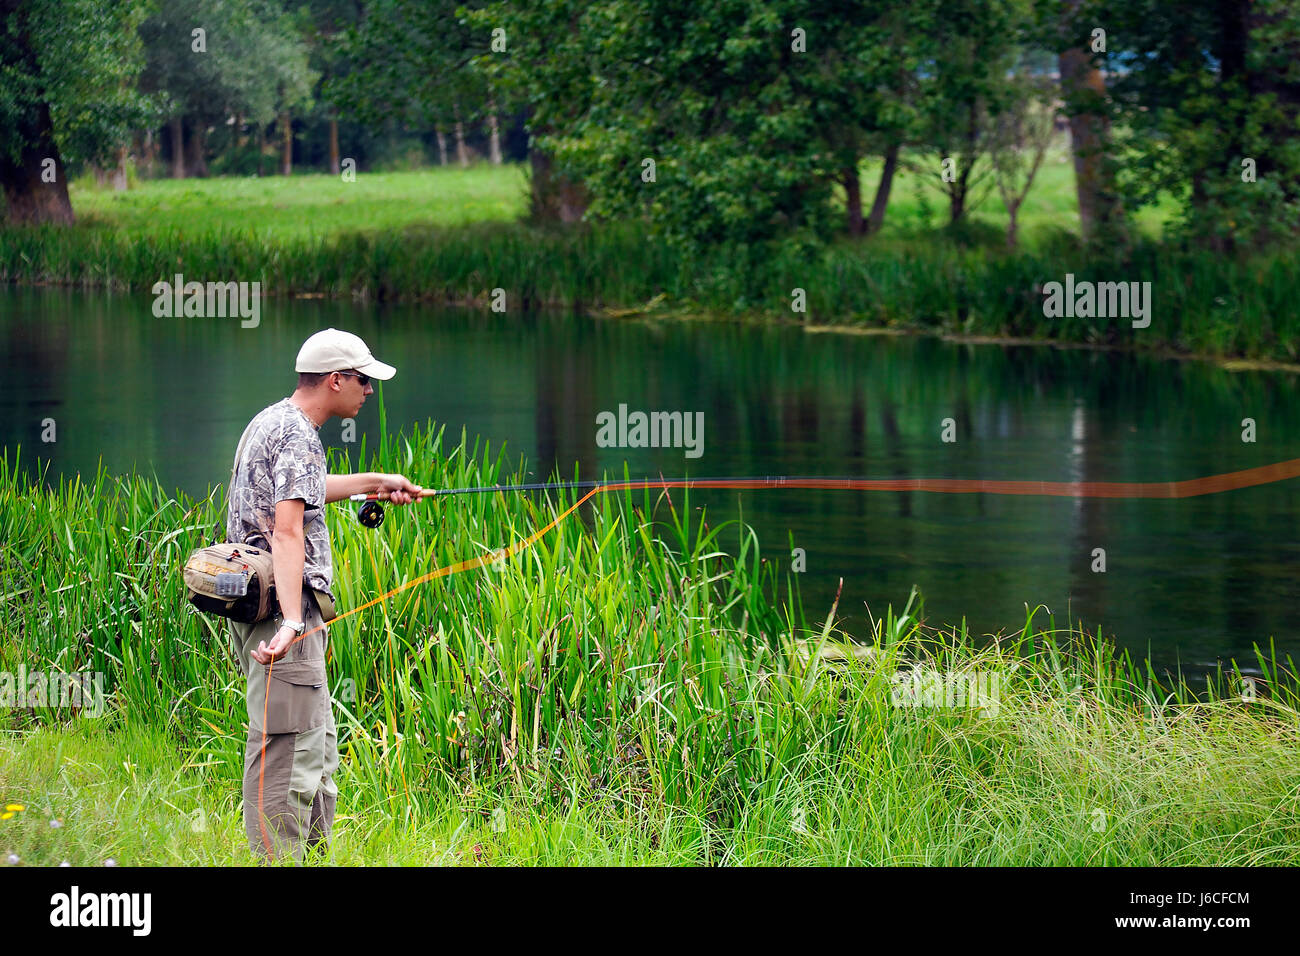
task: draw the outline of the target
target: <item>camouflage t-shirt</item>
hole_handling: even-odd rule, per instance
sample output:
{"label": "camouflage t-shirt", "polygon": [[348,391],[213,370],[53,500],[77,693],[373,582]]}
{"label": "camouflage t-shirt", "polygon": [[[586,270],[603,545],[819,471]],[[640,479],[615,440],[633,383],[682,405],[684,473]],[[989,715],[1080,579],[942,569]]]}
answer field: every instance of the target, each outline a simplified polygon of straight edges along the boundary
{"label": "camouflage t-shirt", "polygon": [[247,441],[228,491],[227,539],[270,550],[276,504],[283,499],[301,499],[304,503],[304,578],[310,587],[331,594],[332,566],[329,537],[324,515],[327,471],[325,453],[315,423],[287,397],[257,413],[248,427]]}

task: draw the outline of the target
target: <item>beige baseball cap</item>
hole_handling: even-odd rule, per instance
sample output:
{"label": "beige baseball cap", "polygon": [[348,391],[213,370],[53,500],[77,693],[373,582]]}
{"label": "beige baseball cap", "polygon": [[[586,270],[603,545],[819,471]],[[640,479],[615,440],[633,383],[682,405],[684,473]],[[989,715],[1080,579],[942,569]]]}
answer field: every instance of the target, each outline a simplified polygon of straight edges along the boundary
{"label": "beige baseball cap", "polygon": [[351,333],[331,328],[312,334],[303,344],[296,359],[295,372],[322,373],[337,371],[354,370],[380,380],[390,380],[395,374],[395,368],[374,358],[369,349],[361,338]]}

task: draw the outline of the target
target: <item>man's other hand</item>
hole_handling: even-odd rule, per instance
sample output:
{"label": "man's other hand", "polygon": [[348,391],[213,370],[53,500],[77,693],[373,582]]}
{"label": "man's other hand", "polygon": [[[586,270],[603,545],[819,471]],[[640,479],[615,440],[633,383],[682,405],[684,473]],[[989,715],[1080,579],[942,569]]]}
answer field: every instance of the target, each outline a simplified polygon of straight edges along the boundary
{"label": "man's other hand", "polygon": [[376,491],[381,494],[388,492],[390,503],[397,505],[405,505],[411,503],[422,489],[421,487],[412,483],[401,474],[381,474]]}
{"label": "man's other hand", "polygon": [[275,634],[269,646],[264,641],[259,643],[258,647],[250,652],[252,657],[261,664],[265,665],[284,657],[297,633],[291,628],[283,626]]}

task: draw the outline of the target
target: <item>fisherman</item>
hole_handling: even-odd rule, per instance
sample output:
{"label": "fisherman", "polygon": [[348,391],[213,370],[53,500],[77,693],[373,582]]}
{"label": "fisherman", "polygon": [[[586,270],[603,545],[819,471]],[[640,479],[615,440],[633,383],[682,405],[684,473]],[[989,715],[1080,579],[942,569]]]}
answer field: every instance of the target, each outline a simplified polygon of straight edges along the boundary
{"label": "fisherman", "polygon": [[299,382],[292,395],[260,411],[245,430],[228,494],[228,539],[271,551],[279,613],[257,623],[230,622],[231,648],[247,681],[248,730],[243,781],[244,819],[247,839],[254,852],[273,859],[287,848],[301,862],[306,849],[322,842],[328,847],[336,803],[337,738],[325,668],[328,633],[323,624],[334,617],[331,552],[324,505],[360,493],[388,493],[392,505],[408,505],[421,489],[401,475],[373,473],[329,475],[318,429],[329,417],[354,417],[373,390],[370,379],[391,380],[396,369],[375,359],[361,337],[331,328],[310,335],[295,359]]}

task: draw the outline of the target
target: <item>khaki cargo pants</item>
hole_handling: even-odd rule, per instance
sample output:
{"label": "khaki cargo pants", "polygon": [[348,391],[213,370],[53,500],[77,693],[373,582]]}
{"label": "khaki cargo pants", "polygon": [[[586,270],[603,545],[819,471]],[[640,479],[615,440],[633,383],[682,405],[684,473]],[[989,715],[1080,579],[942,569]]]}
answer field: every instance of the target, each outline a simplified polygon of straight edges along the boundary
{"label": "khaki cargo pants", "polygon": [[[338,766],[337,737],[325,667],[328,633],[324,626],[292,644],[286,655],[267,667],[252,659],[251,652],[262,642],[269,644],[278,628],[277,616],[252,624],[230,621],[231,648],[247,681],[248,732],[246,741],[243,796],[246,835],[253,852],[274,859],[287,849],[300,862],[307,847],[328,842],[334,818],[337,789],[332,777]],[[335,615],[329,595],[314,591],[304,584],[302,617],[307,633]]]}

